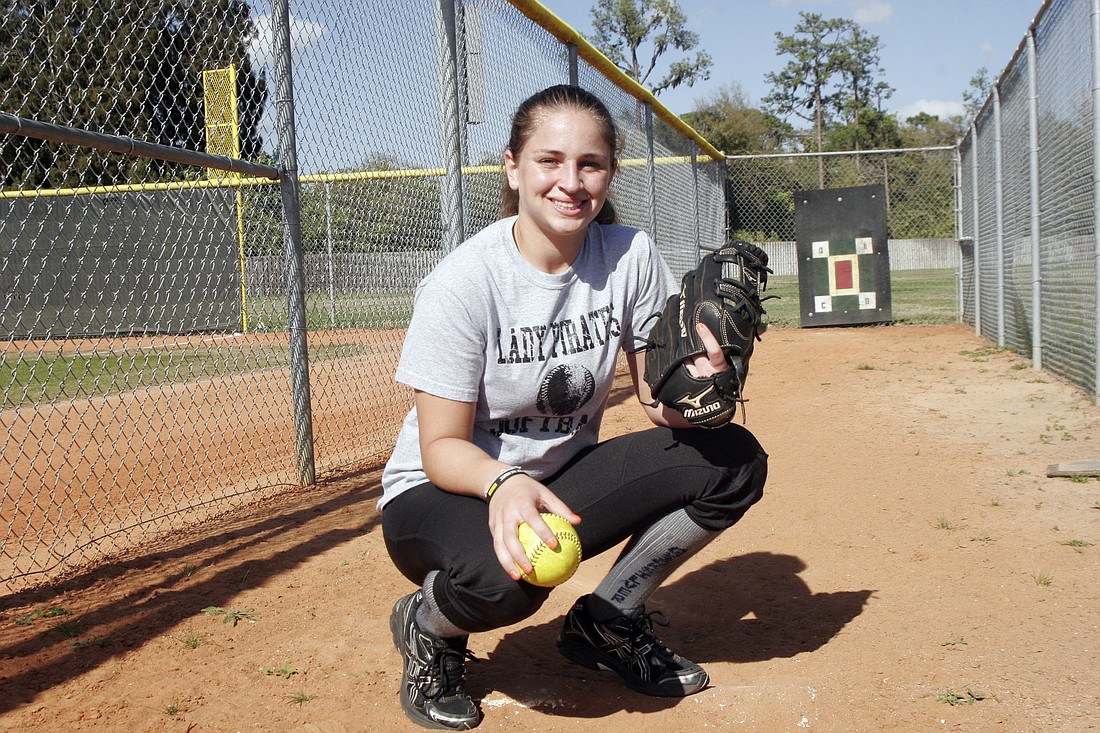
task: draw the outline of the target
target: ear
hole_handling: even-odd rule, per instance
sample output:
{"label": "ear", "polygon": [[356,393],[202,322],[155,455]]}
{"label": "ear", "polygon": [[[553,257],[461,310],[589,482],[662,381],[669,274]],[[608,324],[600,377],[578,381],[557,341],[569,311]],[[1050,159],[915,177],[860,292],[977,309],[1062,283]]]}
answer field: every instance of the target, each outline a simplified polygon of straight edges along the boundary
{"label": "ear", "polygon": [[518,162],[510,148],[505,150],[504,159],[504,165],[509,187],[513,190],[518,190],[518,176],[517,174]]}

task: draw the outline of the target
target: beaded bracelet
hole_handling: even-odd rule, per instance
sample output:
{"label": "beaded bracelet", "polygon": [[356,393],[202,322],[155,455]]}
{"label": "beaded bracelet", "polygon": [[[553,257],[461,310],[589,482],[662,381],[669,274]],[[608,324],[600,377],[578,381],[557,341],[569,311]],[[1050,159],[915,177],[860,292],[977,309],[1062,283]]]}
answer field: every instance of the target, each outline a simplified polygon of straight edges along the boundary
{"label": "beaded bracelet", "polygon": [[484,496],[486,503],[490,500],[499,487],[508,479],[518,474],[528,475],[520,466],[512,466],[498,475],[486,490]]}

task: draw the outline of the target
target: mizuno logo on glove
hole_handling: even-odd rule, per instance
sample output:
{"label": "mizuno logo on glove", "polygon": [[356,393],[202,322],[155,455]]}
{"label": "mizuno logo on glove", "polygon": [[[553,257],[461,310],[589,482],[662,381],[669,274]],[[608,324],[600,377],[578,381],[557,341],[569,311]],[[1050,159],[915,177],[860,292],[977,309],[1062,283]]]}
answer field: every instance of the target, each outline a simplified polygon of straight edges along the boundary
{"label": "mizuno logo on glove", "polygon": [[[687,409],[698,411],[702,409],[702,402],[705,397],[714,391],[713,383],[702,392],[696,395],[685,395],[676,400],[676,404],[684,405]],[[718,403],[714,403],[705,410],[709,412],[720,406]],[[685,415],[687,411],[685,408]]]}

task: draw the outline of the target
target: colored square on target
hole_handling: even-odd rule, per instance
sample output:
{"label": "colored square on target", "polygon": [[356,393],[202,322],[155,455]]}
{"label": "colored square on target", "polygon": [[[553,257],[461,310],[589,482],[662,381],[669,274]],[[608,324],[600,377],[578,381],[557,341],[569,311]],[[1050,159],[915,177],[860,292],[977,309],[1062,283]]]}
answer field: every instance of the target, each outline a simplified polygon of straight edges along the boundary
{"label": "colored square on target", "polygon": [[848,290],[854,287],[853,274],[853,262],[849,259],[833,261],[835,286],[837,290]]}

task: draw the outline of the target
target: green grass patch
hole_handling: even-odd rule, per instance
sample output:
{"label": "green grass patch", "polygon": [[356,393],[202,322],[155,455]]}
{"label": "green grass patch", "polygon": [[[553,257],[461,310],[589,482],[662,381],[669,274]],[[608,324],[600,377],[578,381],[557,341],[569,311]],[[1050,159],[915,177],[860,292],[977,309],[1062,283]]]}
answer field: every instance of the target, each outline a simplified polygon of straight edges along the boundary
{"label": "green grass patch", "polygon": [[294,704],[301,706],[315,698],[315,696],[306,694],[303,690],[286,696],[289,704]]}
{"label": "green grass patch", "polygon": [[1032,574],[1032,578],[1038,586],[1045,587],[1050,587],[1053,583],[1054,578],[1051,573],[1044,571],[1037,571]]}
{"label": "green grass patch", "polygon": [[[891,310],[894,323],[921,325],[933,325],[954,324],[958,322],[956,270],[951,269],[892,271],[891,276]],[[767,322],[776,327],[800,327],[801,321],[798,282],[797,275],[771,276],[765,295],[779,295],[779,299],[768,300],[764,304]]]}
{"label": "green grass patch", "polygon": [[[411,318],[414,292],[359,293],[307,293],[306,298],[306,327],[311,330],[350,329],[379,329],[404,328]],[[253,331],[280,332],[288,330],[288,315],[285,295],[277,297],[251,298],[248,302],[249,329]]]}
{"label": "green grass patch", "polygon": [[975,691],[968,687],[965,693],[954,691],[948,688],[946,691],[935,694],[935,701],[946,703],[952,706],[963,704],[972,704],[990,697],[989,693]]}
{"label": "green grass patch", "polygon": [[[47,403],[57,400],[90,398],[204,378],[231,376],[261,370],[287,367],[289,363],[288,344],[266,345],[232,343],[230,339],[224,346],[195,348],[164,347],[82,353],[33,352],[4,354],[0,359],[0,409]],[[328,298],[314,294],[308,298],[307,323],[310,330],[331,329],[335,313],[338,329],[404,327],[412,314],[412,293],[383,293],[337,297],[334,311]],[[285,300],[250,301],[256,308],[250,319],[250,332],[285,332],[287,320]],[[310,345],[309,357],[311,364],[363,354],[363,345],[351,344]],[[279,313],[275,316],[259,316],[263,313]]]}
{"label": "green grass patch", "polygon": [[284,662],[284,664],[281,668],[277,668],[268,666],[261,668],[261,673],[268,676],[275,675],[281,676],[285,679],[289,679],[293,675],[298,674],[298,670],[293,667],[289,662]]}
{"label": "green grass patch", "polygon": [[283,351],[268,348],[249,351],[245,358],[232,361],[227,354],[215,349],[177,349],[157,351],[152,350],[94,353],[47,353],[26,355],[6,354],[0,362],[0,390],[5,408],[64,399],[100,396],[168,383],[181,382],[231,371],[242,372],[285,364],[286,357]]}
{"label": "green grass patch", "polygon": [[160,709],[160,712],[170,718],[174,719],[178,717],[184,710],[180,704],[176,701],[173,701]]}
{"label": "green grass patch", "polygon": [[44,610],[35,611],[28,614],[22,615],[15,619],[15,624],[26,626],[32,625],[37,618],[52,618],[71,615],[71,611],[62,607],[56,606],[52,606]]}

